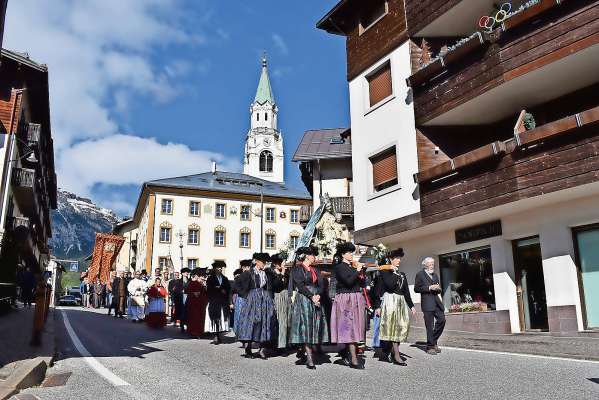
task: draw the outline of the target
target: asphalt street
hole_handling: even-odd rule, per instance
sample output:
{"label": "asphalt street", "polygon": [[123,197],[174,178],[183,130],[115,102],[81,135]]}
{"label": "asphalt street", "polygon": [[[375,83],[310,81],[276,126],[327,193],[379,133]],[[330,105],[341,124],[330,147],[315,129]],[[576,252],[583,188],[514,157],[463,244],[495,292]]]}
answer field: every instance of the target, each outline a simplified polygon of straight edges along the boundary
{"label": "asphalt street", "polygon": [[[333,353],[312,371],[295,364],[296,356],[274,357],[266,361],[241,358],[242,350],[231,337],[225,345],[212,345],[208,339],[193,339],[179,333],[178,329],[170,327],[160,330],[152,330],[145,325],[106,316],[103,309],[101,313],[77,308],[57,309],[58,361],[47,373],[51,375],[72,373],[64,386],[29,388],[19,396],[30,395],[49,400],[74,399],[304,399],[441,399],[505,399],[513,397],[531,399],[599,399],[599,362],[592,362],[444,348],[441,355],[429,356],[418,348],[405,344],[401,346],[409,366],[402,367],[378,361],[369,350],[366,354],[366,370],[353,370],[333,362],[338,358]],[[65,324],[71,326],[75,341],[69,336]]]}

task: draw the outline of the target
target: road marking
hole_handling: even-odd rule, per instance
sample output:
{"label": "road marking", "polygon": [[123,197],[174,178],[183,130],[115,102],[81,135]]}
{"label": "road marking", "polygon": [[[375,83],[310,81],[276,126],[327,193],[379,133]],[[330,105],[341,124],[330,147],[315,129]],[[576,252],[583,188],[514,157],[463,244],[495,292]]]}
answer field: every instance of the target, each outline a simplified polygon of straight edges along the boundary
{"label": "road marking", "polygon": [[130,384],[120,378],[109,370],[94,358],[82,343],[76,334],[71,325],[67,315],[62,309],[61,312],[65,327],[73,344],[78,351],[91,368],[95,370],[95,372],[109,382],[114,386],[128,386]]}
{"label": "road marking", "polygon": [[562,361],[566,361],[582,363],[599,364],[599,361],[569,358],[562,357],[548,356],[539,355],[531,354],[518,353],[497,351],[490,350],[470,349],[461,348],[457,347],[445,346],[440,346],[440,348],[444,349],[459,350],[457,351],[471,352],[506,355],[522,357],[527,358],[533,358],[553,360]]}

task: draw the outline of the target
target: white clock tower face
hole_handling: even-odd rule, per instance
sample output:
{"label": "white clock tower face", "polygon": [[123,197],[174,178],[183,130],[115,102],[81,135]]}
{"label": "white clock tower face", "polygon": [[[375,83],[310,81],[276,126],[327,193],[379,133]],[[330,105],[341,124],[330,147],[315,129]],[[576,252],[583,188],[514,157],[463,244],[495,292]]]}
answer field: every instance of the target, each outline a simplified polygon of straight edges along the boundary
{"label": "white clock tower face", "polygon": [[271,143],[271,138],[265,138],[264,137],[263,144],[265,147],[271,147],[269,146],[273,143]]}

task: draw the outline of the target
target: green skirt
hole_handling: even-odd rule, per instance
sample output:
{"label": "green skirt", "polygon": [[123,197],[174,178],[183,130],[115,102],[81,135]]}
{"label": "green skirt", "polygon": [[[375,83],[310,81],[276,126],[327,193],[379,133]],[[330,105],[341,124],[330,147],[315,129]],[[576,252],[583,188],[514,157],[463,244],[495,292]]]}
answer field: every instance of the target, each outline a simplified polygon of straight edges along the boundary
{"label": "green skirt", "polygon": [[406,303],[403,295],[392,293],[385,293],[382,302],[381,307],[380,324],[379,337],[381,341],[404,342],[408,337],[410,322],[409,309]]}
{"label": "green skirt", "polygon": [[324,310],[322,306],[316,307],[312,301],[302,294],[295,293],[289,312],[289,333],[288,340],[290,344],[319,344],[328,342],[329,338],[329,334],[327,321]]}

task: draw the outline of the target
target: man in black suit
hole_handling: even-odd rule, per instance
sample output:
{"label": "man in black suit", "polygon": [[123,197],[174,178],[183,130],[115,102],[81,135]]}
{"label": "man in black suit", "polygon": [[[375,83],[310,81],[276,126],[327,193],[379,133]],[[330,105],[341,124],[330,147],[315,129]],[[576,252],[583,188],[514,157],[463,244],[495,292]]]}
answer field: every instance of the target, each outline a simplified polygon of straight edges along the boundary
{"label": "man in black suit", "polygon": [[443,331],[445,323],[444,307],[440,296],[441,288],[438,275],[434,271],[434,266],[435,262],[433,258],[427,257],[422,261],[423,269],[416,274],[414,291],[421,294],[421,308],[423,312],[425,324],[427,332],[427,348],[426,352],[431,355],[435,355],[442,352],[436,344]]}

